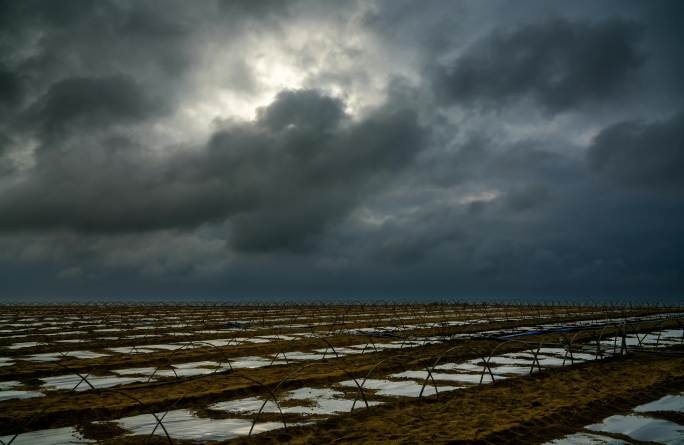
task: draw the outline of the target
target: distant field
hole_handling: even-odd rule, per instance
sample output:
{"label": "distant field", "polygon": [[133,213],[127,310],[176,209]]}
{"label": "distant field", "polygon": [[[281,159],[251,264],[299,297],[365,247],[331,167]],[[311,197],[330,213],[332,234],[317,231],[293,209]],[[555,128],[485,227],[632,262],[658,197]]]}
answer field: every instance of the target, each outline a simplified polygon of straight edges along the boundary
{"label": "distant field", "polygon": [[684,307],[444,304],[169,306],[78,305],[74,306],[0,306],[0,445],[193,443],[533,443],[573,444],[594,443],[643,443],[684,444]]}

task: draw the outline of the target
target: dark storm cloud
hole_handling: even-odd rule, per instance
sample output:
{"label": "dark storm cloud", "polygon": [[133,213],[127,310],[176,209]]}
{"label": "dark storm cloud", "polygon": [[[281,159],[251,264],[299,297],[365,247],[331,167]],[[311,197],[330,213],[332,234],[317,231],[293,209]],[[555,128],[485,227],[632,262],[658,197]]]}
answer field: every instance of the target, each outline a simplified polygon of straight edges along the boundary
{"label": "dark storm cloud", "polygon": [[659,57],[655,57],[653,67],[658,77],[658,83],[662,85],[675,100],[680,99],[684,91],[684,53],[680,51],[681,43],[684,39],[684,3],[677,1],[649,2],[644,19],[648,22],[652,42],[648,49]]}
{"label": "dark storm cloud", "polygon": [[4,69],[0,65],[0,107],[10,105],[15,105],[23,99],[24,90],[23,83],[20,77],[17,73]]}
{"label": "dark storm cloud", "polygon": [[[311,90],[281,92],[272,104],[261,110],[255,123],[230,124],[212,136],[206,147],[156,162],[145,159],[145,151],[119,139],[105,141],[101,148],[86,147],[50,157],[50,162],[39,165],[0,199],[0,226],[5,230],[65,228],[90,232],[125,232],[196,226],[229,218],[232,225],[234,247],[245,250],[265,250],[293,248],[319,234],[325,227],[343,216],[389,173],[401,170],[421,148],[424,135],[411,110],[381,108],[357,122],[345,115],[342,102]],[[84,125],[140,118],[149,111],[131,85],[117,79],[104,81],[79,80],[61,84],[43,100],[40,109],[50,130],[77,119]]]}
{"label": "dark storm cloud", "polygon": [[[419,210],[389,220],[360,240],[365,246],[365,251],[385,264],[399,264],[409,268],[414,276],[430,276],[430,287],[447,288],[455,286],[467,294],[511,295],[509,289],[516,289],[521,296],[550,295],[549,289],[559,286],[558,294],[601,295],[612,292],[621,295],[652,295],[665,289],[678,289],[682,284],[684,241],[680,227],[684,213],[677,198],[665,196],[654,197],[613,188],[596,182],[586,175],[584,162],[532,146],[526,148],[520,144],[510,147],[483,147],[479,160],[470,160],[469,165],[481,179],[475,182],[489,190],[498,190],[499,194],[495,199],[475,201],[466,205],[435,205],[426,200]],[[473,183],[474,179],[461,179]]]}
{"label": "dark storm cloud", "polygon": [[112,70],[135,69],[158,66],[163,71],[177,72],[187,66],[189,55],[186,40],[190,37],[186,30],[188,20],[180,8],[175,15],[160,15],[152,2],[121,3],[108,1],[94,2],[68,0],[64,2],[31,1],[25,2],[6,2],[4,18],[5,30],[2,44],[14,49],[26,47],[26,58],[14,61],[37,82],[48,76],[59,76],[76,69],[103,74]]}
{"label": "dark storm cloud", "polygon": [[232,297],[414,296],[429,297],[629,296],[678,298],[684,290],[684,211],[681,205],[683,156],[681,2],[546,2],[452,1],[311,2],[253,1],[12,1],[0,1],[0,277],[0,296],[25,295]]}
{"label": "dark storm cloud", "polygon": [[436,69],[434,91],[443,102],[461,105],[472,104],[495,108],[513,100],[528,97],[552,112],[559,112],[586,102],[597,102],[624,92],[629,77],[643,62],[638,49],[640,27],[636,24],[616,19],[593,23],[579,22],[558,19],[523,26],[510,32],[497,31],[473,45],[448,66]]}
{"label": "dark storm cloud", "polygon": [[[237,163],[242,171],[264,175],[268,183],[260,185],[260,194],[265,203],[254,211],[238,215],[235,221],[234,246],[246,250],[269,250],[283,248],[296,249],[298,245],[321,232],[328,225],[343,216],[366,196],[384,187],[392,174],[399,173],[422,147],[425,131],[417,124],[415,114],[408,110],[385,109],[363,121],[344,128],[334,128],[340,124],[339,113],[330,109],[329,101],[322,101],[319,112],[305,120],[320,123],[319,127],[297,126],[296,122],[303,117],[301,113],[289,113],[290,119],[284,120],[277,102],[273,110],[267,110],[262,117],[269,126],[277,122],[273,142],[261,145],[269,147],[268,159],[260,159],[264,153],[255,156],[252,151],[244,153]],[[219,143],[212,148],[226,150],[231,146]]]}
{"label": "dark storm cloud", "polygon": [[54,83],[42,97],[28,110],[26,118],[32,126],[38,125],[41,129],[42,135],[47,141],[66,133],[92,130],[105,126],[140,121],[150,116],[163,112],[165,107],[160,100],[148,97],[146,92],[129,76],[113,76],[102,78],[71,78]]}
{"label": "dark storm cloud", "polygon": [[281,131],[288,127],[325,132],[333,130],[337,127],[344,114],[343,107],[339,100],[329,97],[323,97],[316,91],[309,91],[289,92],[280,92],[276,101],[268,107],[258,110],[260,124],[272,131]]}
{"label": "dark storm cloud", "polygon": [[220,0],[218,3],[221,11],[229,16],[233,16],[238,19],[243,19],[245,18],[252,19],[256,18],[261,19],[275,16],[276,15],[287,15],[290,3],[277,0],[264,0],[255,2],[250,0]]}
{"label": "dark storm cloud", "polygon": [[[262,26],[273,30],[277,28],[277,17],[286,16],[289,6],[281,2],[230,2],[226,5],[220,2],[210,1],[193,4],[184,1],[170,0],[162,5],[155,0],[129,1],[115,1],[105,0],[96,2],[73,0],[55,2],[40,0],[30,0],[25,2],[3,1],[0,5],[0,46],[2,73],[0,80],[0,93],[5,97],[10,90],[15,97],[21,90],[15,86],[18,77],[22,80],[24,90],[31,94],[41,94],[54,83],[70,78],[105,78],[122,75],[133,77],[138,85],[159,95],[166,95],[169,102],[183,95],[185,84],[192,72],[208,43],[222,43],[227,49],[233,44],[239,45],[240,34],[246,33],[245,28],[258,31]],[[242,69],[240,84],[247,85],[251,82],[249,70]],[[10,82],[13,88],[6,89],[3,85]]]}
{"label": "dark storm cloud", "polygon": [[612,125],[598,134],[588,152],[588,160],[593,170],[626,186],[653,188],[661,191],[671,189],[684,191],[684,133],[684,113],[680,112],[670,119],[650,122],[624,122]]}
{"label": "dark storm cloud", "polygon": [[8,151],[7,147],[10,145],[10,141],[9,137],[5,135],[0,133],[0,175],[4,175],[9,174],[14,171],[14,163],[6,157]]}

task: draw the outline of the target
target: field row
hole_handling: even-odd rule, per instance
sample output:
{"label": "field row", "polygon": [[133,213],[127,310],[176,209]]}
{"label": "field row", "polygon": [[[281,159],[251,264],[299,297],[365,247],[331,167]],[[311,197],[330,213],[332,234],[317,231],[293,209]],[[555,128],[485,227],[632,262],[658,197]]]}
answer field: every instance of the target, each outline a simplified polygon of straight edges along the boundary
{"label": "field row", "polygon": [[419,399],[472,390],[489,385],[576,366],[589,366],[607,360],[616,360],[638,351],[667,351],[684,347],[684,320],[678,310],[646,310],[592,311],[565,309],[548,314],[522,313],[487,317],[472,311],[463,314],[454,309],[451,321],[441,309],[439,322],[410,320],[401,324],[386,324],[321,331],[291,327],[287,333],[264,333],[263,325],[256,326],[234,319],[229,320],[231,336],[220,335],[216,338],[122,346],[101,345],[96,348],[22,354],[8,346],[0,381],[0,432],[3,442],[44,444],[109,442],[120,443],[158,437],[168,442],[223,441],[278,429],[308,425],[361,409],[367,411],[403,400]]}

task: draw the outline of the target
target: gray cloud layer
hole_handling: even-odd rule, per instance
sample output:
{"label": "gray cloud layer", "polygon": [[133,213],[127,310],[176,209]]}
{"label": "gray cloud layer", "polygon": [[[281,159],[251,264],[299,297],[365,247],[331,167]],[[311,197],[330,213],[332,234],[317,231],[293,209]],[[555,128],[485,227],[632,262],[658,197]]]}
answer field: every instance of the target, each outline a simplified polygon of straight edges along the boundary
{"label": "gray cloud layer", "polygon": [[0,3],[0,273],[0,296],[160,297],[349,296],[407,296],[679,298],[684,290],[683,182],[684,154],[683,59],[677,49],[684,18],[679,2],[546,4],[527,0],[506,16],[497,2],[365,2],[340,4],[313,2],[167,2],[67,2],[28,1]]}
{"label": "gray cloud layer", "polygon": [[435,75],[437,95],[445,101],[466,105],[474,103],[494,107],[501,107],[507,102],[528,96],[550,111],[556,112],[569,109],[588,101],[603,101],[623,92],[630,73],[637,69],[642,61],[637,46],[639,39],[639,27],[635,24],[616,19],[595,23],[572,22],[559,19],[524,26],[511,32],[495,32],[472,46],[448,67],[439,69]]}
{"label": "gray cloud layer", "polygon": [[397,173],[408,164],[423,142],[423,132],[411,110],[382,107],[358,122],[350,120],[339,100],[324,96],[314,90],[281,92],[272,104],[261,110],[255,122],[230,125],[214,133],[205,146],[155,162],[145,159],[144,149],[120,139],[107,140],[94,157],[91,148],[79,146],[63,153],[53,135],[69,125],[92,128],[140,119],[156,110],[130,82],[116,79],[70,79],[53,86],[38,104],[37,121],[46,140],[42,147],[58,152],[40,154],[39,163],[0,197],[0,228],[6,230],[48,229],[55,228],[102,233],[148,231],[172,228],[194,228],[208,222],[219,222],[231,217],[234,247],[247,250],[298,249],[304,241],[319,234],[327,224],[342,217],[366,195],[384,186],[390,173]]}
{"label": "gray cloud layer", "polygon": [[668,189],[684,192],[684,129],[684,113],[680,113],[665,121],[645,122],[622,122],[608,127],[600,132],[588,152],[589,161],[594,170],[624,185],[645,188],[655,188],[664,193]]}

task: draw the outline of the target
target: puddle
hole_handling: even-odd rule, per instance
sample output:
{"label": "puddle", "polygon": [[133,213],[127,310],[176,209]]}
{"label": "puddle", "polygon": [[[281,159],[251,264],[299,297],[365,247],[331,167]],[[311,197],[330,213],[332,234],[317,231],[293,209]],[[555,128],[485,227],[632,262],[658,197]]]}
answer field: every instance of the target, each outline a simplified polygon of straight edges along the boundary
{"label": "puddle", "polygon": [[177,350],[183,348],[187,349],[188,348],[193,347],[189,344],[154,344],[150,345],[144,345],[143,347],[146,349],[150,349],[171,350]]}
{"label": "puddle", "polygon": [[566,359],[566,364],[571,361],[571,357],[576,362],[581,361],[591,361],[596,360],[596,354],[594,353],[590,353],[572,352],[572,357],[569,353]]}
{"label": "puddle", "polygon": [[37,362],[48,362],[59,361],[63,356],[59,353],[41,353],[39,354],[33,354],[19,359],[23,360]]}
{"label": "puddle", "polygon": [[211,340],[201,340],[197,342],[199,346],[206,346],[221,347],[226,346],[235,345],[239,344],[238,339],[215,339]]}
{"label": "puddle", "polygon": [[[280,406],[283,413],[306,415],[329,415],[339,413],[349,412],[353,409],[358,409],[366,406],[361,397],[355,404],[353,399],[344,398],[344,393],[327,388],[315,388],[305,387],[285,393],[277,400],[281,403],[286,400],[305,401],[307,406],[292,406],[289,402],[287,406]],[[257,397],[248,397],[243,399],[221,402],[211,405],[209,409],[228,412],[247,414],[256,414],[264,403],[264,399]],[[279,413],[278,407],[272,400],[268,400],[263,409],[263,413]],[[368,401],[369,406],[377,405],[381,403],[377,401]]]}
{"label": "puddle", "polygon": [[[252,420],[240,419],[219,419],[199,418],[190,411],[181,409],[157,414],[162,421],[165,429],[172,438],[183,440],[210,441],[221,441],[248,434],[252,424]],[[155,417],[149,413],[141,415],[123,418],[115,421],[119,426],[129,431],[131,435],[149,435],[153,432],[157,435],[165,435],[164,430],[158,425]],[[255,425],[253,434],[284,427],[281,422],[262,422]]]}
{"label": "puddle", "polygon": [[0,401],[8,400],[13,399],[24,399],[38,397],[42,397],[45,395],[41,392],[31,391],[18,390],[14,388],[22,386],[22,383],[18,381],[5,381],[0,383]]}
{"label": "puddle", "polygon": [[[567,351],[565,348],[547,347],[543,347],[541,348],[540,348],[538,353],[541,354],[552,355],[556,355],[562,357],[566,355]],[[568,355],[569,357],[569,352]]]}
{"label": "puddle", "polygon": [[[252,338],[240,338],[243,342],[252,343],[267,343],[271,342],[271,340],[264,338],[250,337]],[[237,340],[237,339],[238,338],[234,339]]]}
{"label": "puddle", "polygon": [[111,347],[106,349],[115,353],[128,354],[134,354],[149,353],[160,352],[153,349],[148,349],[141,347],[129,346],[127,347]]}
{"label": "puddle", "polygon": [[34,391],[14,390],[0,390],[0,401],[8,400],[13,399],[25,399],[39,397],[43,397],[44,395],[43,393]]}
{"label": "puddle", "polygon": [[[660,331],[660,337],[658,337],[658,332],[654,332],[646,334],[631,334],[626,337],[625,342],[625,346],[630,349],[646,347],[649,348],[658,347],[658,348],[684,344],[683,330],[671,329]],[[617,353],[621,350],[622,344],[622,337],[611,337],[605,339],[600,342],[602,348],[607,351]]]}
{"label": "puddle", "polygon": [[[40,378],[45,383],[42,385],[45,389],[56,390],[66,390],[85,391],[91,389],[90,385],[81,379],[77,374]],[[133,377],[103,376],[87,376],[87,380],[95,389],[106,388],[136,382],[146,382],[147,378]]]}
{"label": "puddle", "polygon": [[379,343],[364,345],[367,351],[379,350],[392,349],[400,349],[404,347],[403,343],[401,342],[394,342],[390,343]]}
{"label": "puddle", "polygon": [[[231,367],[235,369],[240,368],[256,368],[274,365],[279,365],[288,363],[284,360],[275,360],[268,358],[254,356],[252,357],[241,357],[233,359],[229,359],[221,365],[221,369],[230,369]],[[230,366],[228,363],[229,360]]]}
{"label": "puddle", "polygon": [[[363,385],[364,390],[369,389],[374,390],[375,394],[383,396],[391,396],[418,397],[422,388],[422,384],[414,381],[392,381],[380,379],[367,379]],[[422,395],[427,396],[435,394],[435,389],[433,385],[426,385]],[[438,392],[444,392],[458,389],[461,387],[445,386],[437,386]],[[338,384],[344,386],[357,388],[356,383],[352,380],[339,382]],[[362,380],[358,380],[360,386],[363,382]]]}
{"label": "puddle", "polygon": [[187,377],[203,375],[207,375],[216,372],[216,369],[200,368],[181,368],[172,370],[168,369],[160,370],[156,372],[155,376],[160,377]]}
{"label": "puddle", "polygon": [[675,345],[684,344],[684,329],[668,329],[670,330],[665,330],[661,332],[661,336],[658,343],[664,343],[668,345]]}
{"label": "puddle", "polygon": [[[291,352],[286,352],[278,354],[278,358],[285,356],[289,360],[304,360],[320,360],[324,358],[331,358],[336,356],[331,350],[327,354],[317,353],[310,353],[298,351],[293,351]],[[343,354],[339,354],[340,356]]]}
{"label": "puddle", "polygon": [[109,355],[107,354],[99,353],[88,351],[69,351],[65,354],[69,357],[77,358],[82,359],[87,359],[105,357]]}
{"label": "puddle", "polygon": [[[564,361],[563,358],[558,358],[538,355],[538,361],[539,365],[543,368],[548,367],[560,367],[564,365]],[[572,364],[569,356],[565,361],[566,366]],[[579,363],[579,360],[575,360],[575,362]],[[530,365],[532,362],[530,360]]]}
{"label": "puddle", "polygon": [[6,390],[14,388],[22,385],[22,383],[18,381],[2,381],[4,382],[0,382],[0,390]]}
{"label": "puddle", "polygon": [[[96,443],[94,441],[85,439],[72,427],[65,427],[63,428],[41,430],[20,434],[12,441],[12,445],[63,445],[86,444]],[[0,436],[1,441],[7,444],[15,436]]]}
{"label": "puddle", "polygon": [[484,366],[479,364],[471,363],[465,362],[467,363],[444,363],[434,367],[435,370],[455,371],[476,372],[482,372]]}
{"label": "puddle", "polygon": [[669,411],[684,413],[684,394],[677,395],[667,395],[655,401],[638,406],[632,411],[639,412],[646,412]]}
{"label": "puddle", "polygon": [[128,368],[115,370],[111,371],[119,375],[142,375],[149,376],[153,374],[157,369],[156,367],[142,367],[138,368]]}
{"label": "puddle", "polygon": [[668,421],[664,420],[634,415],[623,416],[621,415],[615,415],[604,419],[601,423],[590,425],[584,428],[594,431],[623,434],[637,440],[661,443],[667,445],[680,445],[684,444],[684,426]]}
{"label": "puddle", "polygon": [[[509,353],[507,354],[503,354],[499,356],[493,356],[489,361],[490,364],[524,364],[531,363],[534,359],[534,355],[531,353]],[[472,363],[480,363],[483,361],[477,359],[469,361]]]}
{"label": "puddle", "polygon": [[27,356],[21,359],[24,360],[38,362],[52,362],[60,360],[64,358],[71,358],[86,359],[104,357],[109,355],[87,351],[65,351],[67,352],[43,353],[35,354]]}
{"label": "puddle", "polygon": [[[234,413],[257,413],[264,401],[261,397],[247,397],[240,399],[215,403],[209,406],[208,409]],[[278,413],[278,407],[272,400],[268,400],[264,406],[263,412],[268,413]]]}
{"label": "puddle", "polygon": [[0,401],[6,400],[17,399],[30,399],[34,397],[42,397],[46,395],[41,392],[33,391],[24,391],[13,388],[21,387],[22,383],[15,380],[8,380],[10,381],[0,382]]}
{"label": "puddle", "polygon": [[[498,356],[493,356],[489,361],[490,368],[494,374],[502,374],[529,375],[534,362],[534,373],[540,369],[534,361],[534,355],[531,353],[509,353]],[[457,371],[463,371],[479,373],[483,371],[484,365],[483,359],[475,359],[462,363],[443,363],[434,368],[438,370]],[[539,364],[542,368],[553,367],[559,367],[564,365],[564,359],[560,357],[538,354],[537,359]],[[578,363],[582,362],[581,358],[585,358],[586,354],[578,353],[574,355],[574,363]],[[573,362],[568,356],[565,360],[565,366],[571,365]],[[563,349],[550,348],[546,348],[546,352],[555,352]]]}
{"label": "puddle", "polygon": [[195,362],[190,362],[170,365],[174,368],[179,369],[199,368],[204,367],[218,367],[220,363],[213,361],[199,361]]}
{"label": "puddle", "polygon": [[532,368],[531,363],[527,365],[517,366],[512,365],[490,366],[490,370],[496,375],[507,375],[509,374],[521,376],[530,375],[531,373],[538,372],[538,367]]}
{"label": "puddle", "polygon": [[[363,347],[359,348],[355,348],[351,347],[336,347],[335,350],[340,356],[354,354],[360,354],[364,352]],[[328,357],[335,357],[335,354],[331,348],[320,348],[313,351],[313,352],[325,354],[327,358]]]}
{"label": "puddle", "polygon": [[6,346],[7,349],[12,349],[12,350],[31,347],[38,346],[46,344],[47,343],[35,342],[22,342],[18,343],[15,343],[9,346]]}
{"label": "puddle", "polygon": [[[365,407],[365,403],[361,400],[354,405],[354,400],[344,399],[344,393],[327,388],[299,388],[288,393],[282,398],[285,400],[302,400],[313,401],[316,405],[310,406],[284,407],[284,412],[290,413],[327,415],[337,413],[348,412],[352,410],[352,407],[357,408]],[[381,403],[379,402],[368,401],[369,406]]]}
{"label": "puddle", "polygon": [[211,330],[200,330],[195,332],[198,334],[221,334],[231,332],[232,332],[236,329],[222,329],[218,330],[215,329]]}
{"label": "puddle", "polygon": [[[445,373],[432,372],[432,377],[437,381],[448,381],[464,383],[480,384],[481,374],[467,374]],[[428,371],[404,371],[404,372],[393,374],[388,377],[393,378],[405,378],[420,379],[422,383],[428,376]],[[484,384],[492,382],[491,376],[486,372],[482,379],[482,383]],[[506,377],[495,375],[495,380],[503,379]],[[428,385],[432,385],[432,380],[428,380]]]}
{"label": "puddle", "polygon": [[576,434],[569,435],[563,438],[547,442],[542,445],[627,445],[627,443],[619,439],[615,439],[610,437],[594,434],[578,433]]}
{"label": "puddle", "polygon": [[258,337],[261,338],[279,341],[288,341],[295,340],[295,337],[293,337],[286,335],[262,335]]}

